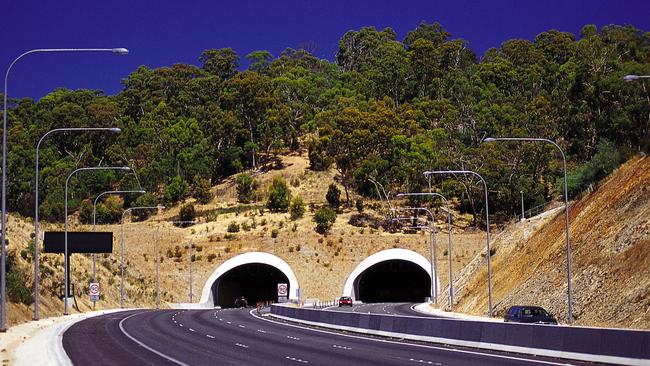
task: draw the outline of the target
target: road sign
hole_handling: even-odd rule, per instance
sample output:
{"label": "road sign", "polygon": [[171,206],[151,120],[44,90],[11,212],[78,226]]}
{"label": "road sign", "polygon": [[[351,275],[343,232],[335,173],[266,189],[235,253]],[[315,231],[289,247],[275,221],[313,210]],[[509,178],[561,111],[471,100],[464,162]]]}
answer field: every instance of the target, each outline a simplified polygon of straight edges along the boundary
{"label": "road sign", "polygon": [[278,292],[277,290],[278,297],[287,297],[288,293],[288,287],[286,283],[278,283],[277,288]]}
{"label": "road sign", "polygon": [[100,288],[99,283],[90,283],[89,287],[89,291],[90,299],[91,301],[95,302],[99,300],[100,292]]}

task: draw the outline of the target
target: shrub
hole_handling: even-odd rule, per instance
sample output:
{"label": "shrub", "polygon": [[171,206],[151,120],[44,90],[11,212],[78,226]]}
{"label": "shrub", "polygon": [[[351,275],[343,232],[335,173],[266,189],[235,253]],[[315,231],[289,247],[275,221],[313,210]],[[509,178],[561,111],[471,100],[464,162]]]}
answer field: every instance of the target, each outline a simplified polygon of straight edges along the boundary
{"label": "shrub", "polygon": [[213,197],[211,190],[211,182],[209,178],[205,178],[198,175],[193,178],[193,184],[191,188],[191,195],[200,203],[205,204],[211,201]]}
{"label": "shrub", "polygon": [[211,253],[207,255],[207,261],[211,263],[217,256],[215,255],[217,254]]}
{"label": "shrub", "polygon": [[6,282],[7,294],[10,301],[21,303],[27,305],[31,305],[34,301],[31,289],[26,285],[27,277],[23,271],[15,264],[15,258],[13,253],[8,253],[6,260]]}
{"label": "shrub", "polygon": [[334,210],[338,210],[341,204],[340,200],[341,192],[338,187],[334,184],[330,184],[328,190],[326,194],[326,199],[330,207],[334,209]]}
{"label": "shrub", "polygon": [[164,189],[165,197],[166,202],[170,203],[174,203],[186,197],[188,192],[188,184],[180,175],[176,175],[172,180]]}
{"label": "shrub", "polygon": [[271,233],[271,237],[273,238],[277,238],[278,234],[279,234],[279,230],[277,229],[272,229]]}
{"label": "shrub", "polygon": [[362,199],[358,199],[356,202],[356,208],[358,212],[359,213],[363,213],[364,207],[365,209],[364,204]]}
{"label": "shrub", "polygon": [[291,192],[284,179],[280,177],[275,177],[269,189],[269,194],[267,202],[267,208],[272,212],[286,212],[288,209],[291,197]]}
{"label": "shrub", "polygon": [[236,177],[236,188],[238,197],[238,201],[242,203],[249,203],[255,200],[255,192],[258,187],[258,184],[249,173],[243,173]]}
{"label": "shrub", "polygon": [[196,216],[195,208],[193,204],[191,203],[187,203],[189,204],[182,205],[180,209],[179,217],[180,221],[194,221]]}
{"label": "shrub", "polygon": [[290,216],[291,220],[296,220],[303,217],[306,210],[304,202],[302,198],[300,197],[296,197],[291,200],[290,208],[289,206]]}
{"label": "shrub", "polygon": [[227,231],[230,233],[235,233],[240,231],[240,225],[236,222],[232,221],[234,222],[230,222],[227,228]]}
{"label": "shrub", "polygon": [[[627,154],[623,153],[618,147],[608,141],[604,141],[598,145],[597,152],[588,162],[580,166],[576,169],[567,174],[567,189],[569,198],[574,197],[583,191],[591,185],[611,173],[627,158]],[[556,188],[558,194],[563,195],[564,193],[563,176],[557,179]]]}
{"label": "shrub", "polygon": [[[134,206],[147,207],[153,207],[159,205],[159,200],[151,193],[145,193],[137,198],[135,201]],[[132,210],[131,215],[137,220],[144,220],[148,218],[152,214],[156,211],[154,210]]]}
{"label": "shrub", "polygon": [[294,187],[299,187],[300,185],[300,179],[297,177],[292,177],[290,181],[291,186]]}
{"label": "shrub", "polygon": [[323,207],[316,212],[313,219],[316,223],[316,231],[321,234],[323,234],[329,231],[336,219],[336,212],[331,209],[332,208],[327,207]]}

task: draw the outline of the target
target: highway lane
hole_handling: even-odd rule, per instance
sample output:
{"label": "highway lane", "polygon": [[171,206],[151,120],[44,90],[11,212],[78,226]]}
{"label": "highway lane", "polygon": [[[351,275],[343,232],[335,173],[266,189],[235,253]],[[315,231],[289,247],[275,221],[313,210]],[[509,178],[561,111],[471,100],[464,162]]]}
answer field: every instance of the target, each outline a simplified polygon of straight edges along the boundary
{"label": "highway lane", "polygon": [[427,314],[413,310],[412,307],[418,303],[363,303],[361,304],[355,304],[351,307],[345,306],[339,307],[339,305],[325,308],[326,310],[346,312],[355,312],[371,314],[394,315],[412,316],[431,317],[440,317],[433,314]]}
{"label": "highway lane", "polygon": [[413,365],[420,363],[435,365],[565,365],[566,362],[550,359],[432,345],[426,345],[312,329],[253,316],[248,309],[229,309],[225,310],[145,310],[116,313],[89,319],[75,324],[66,331],[63,338],[64,348],[75,365],[136,365],[178,364],[183,365],[281,365],[304,364],[321,365],[342,364],[365,365]]}

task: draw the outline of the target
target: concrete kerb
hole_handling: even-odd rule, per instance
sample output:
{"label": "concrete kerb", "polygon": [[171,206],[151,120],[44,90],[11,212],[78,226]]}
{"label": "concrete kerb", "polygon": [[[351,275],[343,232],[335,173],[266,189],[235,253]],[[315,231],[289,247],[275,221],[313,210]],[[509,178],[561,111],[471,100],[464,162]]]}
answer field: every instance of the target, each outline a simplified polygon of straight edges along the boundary
{"label": "concrete kerb", "polygon": [[[511,339],[503,328],[507,326],[529,336],[536,334],[564,332],[583,331],[575,327],[564,327],[560,326],[499,324],[459,319],[441,319],[404,316],[392,316],[361,314],[359,318],[347,319],[353,322],[342,325],[343,316],[337,312],[290,308],[274,305],[270,315],[276,318],[319,327],[373,335],[465,347],[568,359],[624,365],[650,365],[650,359],[644,351],[642,358],[626,355],[605,355],[602,348],[589,346],[572,350],[535,347],[531,344],[523,344],[520,339],[513,343],[508,344]],[[641,347],[650,340],[650,333],[641,335]],[[591,337],[587,334],[591,344],[603,337]],[[588,333],[598,332],[601,330],[585,328],[584,331]],[[612,330],[606,329],[600,332],[604,335]],[[436,322],[445,324],[437,324],[438,328],[432,328]],[[549,337],[556,342],[558,337]],[[499,335],[491,334],[495,330]],[[500,339],[498,342],[490,341]],[[481,329],[487,327],[486,331]]]}
{"label": "concrete kerb", "polygon": [[58,317],[53,317],[25,323],[14,326],[1,338],[0,345],[9,355],[10,365],[68,366],[72,364],[63,347],[63,335],[66,330],[77,322],[93,317],[123,311],[127,311],[135,309],[111,309]]}

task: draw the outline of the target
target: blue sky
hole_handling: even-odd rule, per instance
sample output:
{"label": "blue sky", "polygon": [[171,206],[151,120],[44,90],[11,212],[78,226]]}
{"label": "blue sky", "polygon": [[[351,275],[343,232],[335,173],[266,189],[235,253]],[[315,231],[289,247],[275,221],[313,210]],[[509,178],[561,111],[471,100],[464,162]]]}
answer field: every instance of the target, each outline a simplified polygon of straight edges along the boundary
{"label": "blue sky", "polygon": [[556,0],[533,1],[521,0],[470,1],[405,0],[339,1],[298,0],[282,1],[220,1],[216,0],[178,1],[159,0],[155,1],[128,0],[92,1],[59,0],[55,1],[20,0],[4,2],[2,11],[0,65],[3,74],[13,59],[26,50],[37,48],[127,47],[131,55],[121,57],[108,54],[45,54],[31,55],[16,64],[9,77],[9,96],[39,98],[58,87],[100,89],[111,95],[121,90],[120,80],[141,65],[152,67],[167,66],[176,63],[198,63],[198,57],[203,49],[233,47],[242,58],[253,50],[266,49],[276,56],[287,47],[297,48],[308,43],[315,47],[315,56],[334,60],[338,40],[346,31],[368,26],[393,28],[401,39],[421,22],[439,22],[456,38],[464,38],[479,56],[491,47],[497,47],[506,40],[516,38],[532,39],[543,30],[556,29],[577,34],[583,25],[631,24],[645,31],[650,31],[650,0],[625,1],[599,0],[588,1]]}

